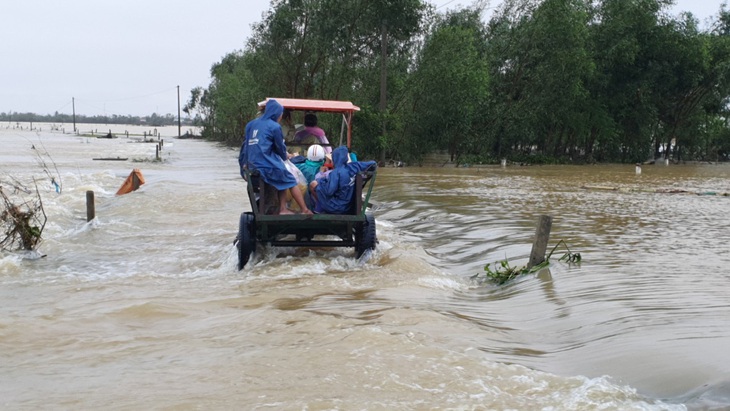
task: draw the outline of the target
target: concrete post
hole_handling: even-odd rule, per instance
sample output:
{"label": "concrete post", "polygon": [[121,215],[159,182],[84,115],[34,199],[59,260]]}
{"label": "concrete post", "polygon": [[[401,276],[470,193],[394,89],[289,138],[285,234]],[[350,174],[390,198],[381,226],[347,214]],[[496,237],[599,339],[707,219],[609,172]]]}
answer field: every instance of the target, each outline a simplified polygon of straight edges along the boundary
{"label": "concrete post", "polygon": [[552,225],[552,216],[543,215],[540,216],[530,257],[527,268],[530,268],[541,263],[545,260],[545,255]]}

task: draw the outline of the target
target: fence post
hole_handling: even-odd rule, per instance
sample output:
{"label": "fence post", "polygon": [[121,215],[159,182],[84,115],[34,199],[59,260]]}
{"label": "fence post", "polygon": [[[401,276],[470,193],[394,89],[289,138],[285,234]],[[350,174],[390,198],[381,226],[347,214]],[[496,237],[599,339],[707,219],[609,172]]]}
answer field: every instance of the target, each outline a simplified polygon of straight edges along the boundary
{"label": "fence post", "polygon": [[545,255],[550,234],[552,222],[552,216],[545,215],[541,215],[538,224],[527,268],[530,268],[541,263],[545,260]]}
{"label": "fence post", "polygon": [[86,197],[87,219],[87,223],[95,218],[95,207],[94,192],[90,190],[86,192]]}

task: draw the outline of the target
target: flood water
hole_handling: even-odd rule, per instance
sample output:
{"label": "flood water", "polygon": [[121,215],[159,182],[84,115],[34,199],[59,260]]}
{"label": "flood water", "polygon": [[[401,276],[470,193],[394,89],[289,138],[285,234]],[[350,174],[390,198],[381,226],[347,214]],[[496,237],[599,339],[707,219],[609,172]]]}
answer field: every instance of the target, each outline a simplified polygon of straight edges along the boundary
{"label": "flood water", "polygon": [[[260,248],[243,271],[238,271],[234,242],[240,213],[250,209],[237,167],[237,151],[201,141],[173,139],[178,128],[160,128],[162,162],[154,161],[156,145],[130,138],[100,139],[51,131],[44,125],[35,132],[0,126],[0,179],[37,180],[47,218],[39,258],[19,253],[0,253],[0,408],[19,410],[43,409],[454,410],[687,410],[730,409],[730,224],[729,220],[730,165],[645,165],[639,175],[631,165],[458,168],[380,168],[373,197],[379,242],[378,249],[357,261],[351,249]],[[579,265],[552,260],[549,268],[499,286],[471,280],[485,264],[506,259],[517,267],[527,263],[539,215],[553,216],[549,250],[561,240],[583,257]],[[62,193],[56,193],[31,147],[48,152],[62,181]],[[114,194],[134,167],[141,170],[146,182],[138,191],[118,197]],[[86,190],[96,193],[96,219],[86,223]],[[99,129],[135,133],[143,129],[100,125]],[[127,161],[91,160],[105,157],[127,157]]]}

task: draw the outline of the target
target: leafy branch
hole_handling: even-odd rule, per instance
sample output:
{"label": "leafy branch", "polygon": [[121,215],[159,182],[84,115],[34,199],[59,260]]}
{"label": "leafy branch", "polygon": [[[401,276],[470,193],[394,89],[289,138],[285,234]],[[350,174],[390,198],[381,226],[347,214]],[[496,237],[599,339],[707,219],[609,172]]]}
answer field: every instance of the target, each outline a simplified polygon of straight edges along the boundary
{"label": "leafy branch", "polygon": [[511,266],[508,260],[506,259],[493,263],[487,263],[484,267],[484,274],[479,273],[469,278],[482,283],[488,281],[498,285],[502,285],[515,278],[520,276],[537,272],[549,266],[551,258],[553,254],[562,243],[567,251],[557,260],[566,262],[570,264],[577,264],[581,262],[582,258],[580,253],[573,253],[564,240],[560,240],[553,248],[542,263],[529,267],[525,266],[520,268]]}

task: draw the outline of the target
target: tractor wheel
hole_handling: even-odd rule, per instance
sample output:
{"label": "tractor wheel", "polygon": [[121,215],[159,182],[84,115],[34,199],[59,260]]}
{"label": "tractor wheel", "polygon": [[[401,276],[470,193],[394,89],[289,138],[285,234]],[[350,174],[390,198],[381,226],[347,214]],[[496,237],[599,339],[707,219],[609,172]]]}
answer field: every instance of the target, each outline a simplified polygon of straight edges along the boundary
{"label": "tractor wheel", "polygon": [[366,214],[366,221],[361,226],[356,228],[356,244],[355,248],[356,254],[356,258],[360,258],[368,249],[375,249],[377,242],[375,218],[372,214]]}
{"label": "tractor wheel", "polygon": [[255,226],[255,221],[253,213],[245,212],[240,215],[239,230],[237,239],[238,257],[238,270],[242,270],[250,258],[251,254],[255,252],[256,247]]}

